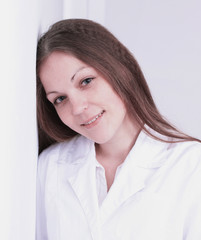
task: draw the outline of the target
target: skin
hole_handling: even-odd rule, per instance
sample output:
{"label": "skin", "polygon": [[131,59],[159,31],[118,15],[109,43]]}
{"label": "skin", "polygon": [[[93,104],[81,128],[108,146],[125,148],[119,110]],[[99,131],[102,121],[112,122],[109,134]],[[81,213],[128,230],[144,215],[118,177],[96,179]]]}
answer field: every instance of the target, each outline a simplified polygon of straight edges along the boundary
{"label": "skin", "polygon": [[[69,127],[80,134],[92,140],[96,143],[96,156],[98,161],[102,164],[105,169],[108,188],[112,185],[117,167],[124,161],[128,153],[134,144],[140,130],[138,125],[132,120],[131,120],[124,104],[120,98],[106,80],[92,67],[79,60],[73,56],[62,52],[53,52],[42,64],[40,70],[40,78],[46,92],[47,98],[54,106],[61,120]],[[115,151],[111,151],[111,149],[115,149]]]}

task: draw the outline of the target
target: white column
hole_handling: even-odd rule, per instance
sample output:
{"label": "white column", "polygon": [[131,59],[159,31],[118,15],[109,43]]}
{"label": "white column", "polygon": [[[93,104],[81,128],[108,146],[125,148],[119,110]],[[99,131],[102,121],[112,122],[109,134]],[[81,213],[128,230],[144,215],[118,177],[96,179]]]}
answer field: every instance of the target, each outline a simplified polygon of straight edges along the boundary
{"label": "white column", "polygon": [[106,11],[105,7],[106,5],[105,0],[88,0],[88,18],[97,22],[98,22],[103,25],[105,24],[105,9]]}
{"label": "white column", "polygon": [[35,240],[35,214],[36,184],[37,156],[37,137],[36,114],[36,78],[35,73],[36,49],[38,34],[47,28],[49,24],[61,19],[63,14],[62,9],[63,5],[61,0],[7,0],[0,2],[0,27],[1,31],[0,44],[1,48],[0,52],[1,80],[0,96],[1,110],[0,124],[1,142],[1,147],[0,186],[1,191],[0,198],[0,239],[5,240]]}
{"label": "white column", "polygon": [[63,10],[63,16],[65,19],[74,18],[87,18],[88,12],[88,0],[63,0],[64,5]]}
{"label": "white column", "polygon": [[105,0],[64,0],[64,18],[81,18],[90,19],[100,23],[104,25],[105,19]]}

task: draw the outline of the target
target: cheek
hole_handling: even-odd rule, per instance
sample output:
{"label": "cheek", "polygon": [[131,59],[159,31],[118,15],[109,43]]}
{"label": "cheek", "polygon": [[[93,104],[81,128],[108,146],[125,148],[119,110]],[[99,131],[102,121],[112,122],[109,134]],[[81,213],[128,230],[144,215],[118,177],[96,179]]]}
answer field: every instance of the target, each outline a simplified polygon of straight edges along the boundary
{"label": "cheek", "polygon": [[76,123],[75,118],[73,118],[73,117],[70,112],[71,111],[69,111],[65,109],[65,111],[61,111],[61,110],[57,113],[62,122],[68,127],[72,129],[74,131],[80,133],[80,130],[79,125],[80,124]]}
{"label": "cheek", "polygon": [[109,103],[116,105],[116,107],[120,106],[124,106],[124,104],[121,98],[120,97],[108,83],[107,82],[102,90],[103,96],[102,96],[105,101],[107,101]]}
{"label": "cheek", "polygon": [[107,100],[108,104],[109,103],[114,106],[116,110],[120,110],[121,109],[122,111],[126,111],[126,108],[124,103],[120,97],[115,93],[112,91],[109,95],[108,93],[109,98]]}
{"label": "cheek", "polygon": [[119,96],[116,95],[116,96],[110,99],[110,102],[112,105],[111,104],[112,108],[113,114],[117,121],[118,118],[118,121],[122,121],[125,117],[127,115],[127,111],[126,107],[124,103]]}
{"label": "cheek", "polygon": [[61,107],[57,109],[56,110],[58,115],[62,122],[66,125],[70,127],[71,123],[72,125],[71,115],[68,109],[67,108],[63,108]]}

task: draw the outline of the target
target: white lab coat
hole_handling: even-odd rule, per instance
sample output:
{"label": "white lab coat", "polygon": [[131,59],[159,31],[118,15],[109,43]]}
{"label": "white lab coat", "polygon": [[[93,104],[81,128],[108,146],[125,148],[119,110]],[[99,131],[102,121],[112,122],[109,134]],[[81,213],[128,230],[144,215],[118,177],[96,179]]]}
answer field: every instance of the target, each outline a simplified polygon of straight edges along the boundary
{"label": "white lab coat", "polygon": [[37,240],[135,240],[201,240],[201,144],[194,142],[188,142],[173,144],[165,143],[152,139],[143,132],[141,132],[134,146],[127,157],[120,171],[101,206],[99,207],[96,188],[95,159],[95,150],[93,142],[81,136],[75,138],[69,142],[62,143],[53,145],[47,149],[40,155],[38,169],[37,236]]}

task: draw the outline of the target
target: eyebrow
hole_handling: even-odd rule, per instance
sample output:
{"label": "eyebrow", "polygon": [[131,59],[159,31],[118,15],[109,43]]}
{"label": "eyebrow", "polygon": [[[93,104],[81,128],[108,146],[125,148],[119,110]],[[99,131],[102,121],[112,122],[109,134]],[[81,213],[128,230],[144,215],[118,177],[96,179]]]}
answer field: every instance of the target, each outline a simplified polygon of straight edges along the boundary
{"label": "eyebrow", "polygon": [[59,93],[56,91],[50,91],[52,92],[48,92],[46,95],[46,97],[51,94],[55,93]]}
{"label": "eyebrow", "polygon": [[72,77],[71,80],[72,81],[73,81],[75,76],[76,76],[77,73],[86,68],[89,68],[85,66],[84,66],[80,68],[79,68]]}
{"label": "eyebrow", "polygon": [[[79,68],[71,78],[71,81],[73,81],[77,73],[86,68],[89,68],[85,66],[80,68]],[[55,94],[56,93],[60,93],[56,91],[52,91],[50,92],[49,92],[45,95],[47,96],[54,93]]]}

